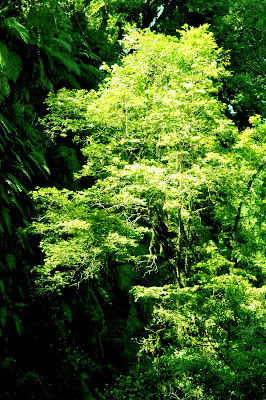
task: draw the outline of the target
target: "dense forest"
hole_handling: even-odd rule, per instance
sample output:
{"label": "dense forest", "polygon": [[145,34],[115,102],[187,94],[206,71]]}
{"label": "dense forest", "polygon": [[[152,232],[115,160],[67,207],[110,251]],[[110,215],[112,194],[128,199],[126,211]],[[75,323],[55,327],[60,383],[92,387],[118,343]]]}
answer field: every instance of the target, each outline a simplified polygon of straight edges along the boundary
{"label": "dense forest", "polygon": [[0,361],[0,398],[4,400],[182,400],[266,400],[266,283],[266,0],[238,0],[2,0],[0,4]]}

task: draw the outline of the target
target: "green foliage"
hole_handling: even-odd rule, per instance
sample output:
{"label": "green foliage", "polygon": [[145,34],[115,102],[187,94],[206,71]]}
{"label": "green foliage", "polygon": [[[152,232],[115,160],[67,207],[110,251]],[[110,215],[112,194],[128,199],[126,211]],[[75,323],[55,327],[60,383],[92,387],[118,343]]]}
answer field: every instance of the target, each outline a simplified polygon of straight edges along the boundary
{"label": "green foliage", "polygon": [[21,68],[21,60],[19,56],[15,53],[9,51],[6,45],[2,42],[0,42],[0,80],[1,84],[0,89],[0,102],[3,101],[4,97],[9,95],[10,89],[9,80],[16,82],[20,74]]}
{"label": "green foliage", "polygon": [[[0,11],[0,130],[0,195],[1,304],[0,311],[0,360],[4,378],[0,396],[7,400],[13,398],[68,399],[160,399],[179,398],[212,400],[263,398],[265,375],[265,201],[265,121],[257,113],[264,115],[264,5],[249,1],[209,1],[164,2],[160,0],[104,1],[15,0],[5,2]],[[27,192],[37,186],[32,196],[36,206],[33,226],[23,231],[33,213]],[[174,37],[138,30],[150,26],[153,31],[172,33]],[[228,65],[228,53],[218,48],[214,39],[231,53],[231,66]],[[45,132],[41,132],[37,120],[48,112],[42,123]],[[225,114],[231,116],[244,131],[239,131]],[[45,107],[41,102],[50,90]],[[34,247],[39,240],[41,253]],[[98,90],[98,82],[106,78]],[[132,31],[127,24],[136,24]]]}
{"label": "green foliage", "polygon": [[[251,127],[241,132],[224,115],[225,107],[217,100],[222,81],[228,74],[225,69],[226,60],[208,30],[208,26],[185,28],[178,39],[154,33],[133,31],[126,37],[123,44],[126,55],[120,65],[114,65],[109,76],[97,92],[63,90],[49,96],[47,102],[50,112],[43,121],[47,133],[54,139],[69,137],[75,142],[83,145],[83,154],[88,160],[76,176],[77,180],[87,179],[88,189],[74,191],[40,188],[31,194],[38,208],[38,218],[30,229],[41,236],[40,246],[44,254],[44,263],[34,268],[37,290],[41,293],[54,292],[63,293],[65,288],[90,282],[98,284],[93,296],[104,306],[93,312],[92,320],[101,325],[105,317],[104,310],[114,303],[113,296],[114,286],[119,284],[119,290],[129,290],[135,280],[138,284],[131,291],[135,301],[128,318],[128,332],[138,336],[140,365],[143,370],[136,379],[137,367],[133,367],[130,374],[117,377],[114,384],[99,392],[100,398],[141,398],[236,399],[249,398],[264,391],[258,382],[265,377],[263,341],[265,325],[265,313],[263,277],[265,272],[264,225],[265,214],[264,195],[265,122],[257,115],[250,119]],[[73,317],[67,303],[62,303],[62,309],[70,323]],[[104,282],[104,276],[116,274],[111,290]],[[104,341],[109,328],[107,323],[107,328],[101,327],[101,336]],[[129,271],[128,280],[122,278]]]}
{"label": "green foliage", "polygon": [[99,199],[98,191],[71,192],[66,190],[62,191],[54,189],[41,189],[33,193],[34,200],[40,204],[40,212],[43,208],[45,212],[44,220],[33,223],[33,231],[44,236],[40,245],[45,255],[45,265],[36,266],[37,280],[41,290],[47,290],[52,291],[68,285],[78,285],[84,280],[97,276],[98,272],[106,268],[111,259],[117,262],[126,261],[134,265],[137,261],[138,257],[134,250],[138,242],[142,237],[145,230],[134,226],[128,221],[119,219],[112,211],[113,204],[108,204],[108,199],[102,203],[103,208],[96,209]]}
{"label": "green foliage", "polygon": [[[133,291],[135,301],[139,302],[155,300],[152,320],[147,329],[147,334],[143,340],[141,353],[146,352],[152,357],[154,365],[160,375],[160,380],[166,382],[163,389],[165,398],[172,392],[179,396],[190,396],[187,398],[198,398],[196,394],[197,390],[201,391],[200,398],[249,398],[255,395],[259,399],[263,392],[263,388],[259,386],[259,382],[264,380],[265,372],[264,357],[265,357],[263,333],[265,326],[265,286],[260,289],[254,288],[247,279],[235,274],[235,269],[231,273],[212,278],[204,285],[189,287],[181,289],[171,286],[146,288],[137,286]],[[246,380],[248,376],[252,377],[252,381]]]}
{"label": "green foliage", "polygon": [[[142,229],[145,233],[146,247],[140,250],[141,256],[137,263],[149,269],[157,269],[158,263],[174,273],[181,284],[181,270],[184,259],[188,257],[187,248],[184,254],[180,247],[179,241],[184,240],[189,247],[191,233],[187,232],[185,239],[178,237],[181,230],[189,227],[192,210],[188,209],[199,193],[199,183],[194,183],[193,173],[187,173],[197,159],[201,160],[206,154],[216,150],[222,140],[226,130],[229,138],[235,136],[235,130],[222,114],[223,107],[216,98],[216,93],[219,86],[219,76],[226,75],[221,55],[211,35],[206,33],[207,26],[197,29],[193,29],[185,31],[180,41],[147,32],[143,34],[135,31],[125,42],[125,48],[135,48],[136,52],[126,57],[122,66],[113,66],[113,76],[96,92],[73,91],[69,93],[64,90],[59,92],[57,96],[51,95],[47,101],[51,112],[44,121],[47,131],[53,136],[58,134],[65,136],[67,132],[78,133],[73,139],[85,143],[83,152],[88,160],[78,178],[89,176],[97,182],[88,192],[103,213],[104,208],[117,215],[118,220],[123,221],[123,214],[133,229]],[[200,222],[200,218],[195,214],[195,229],[198,235],[207,235],[206,229]],[[190,186],[185,198],[183,187]],[[73,110],[73,102],[80,107]],[[180,215],[181,220],[176,222],[176,215]],[[111,240],[116,242],[114,233]],[[159,231],[165,231],[165,237]],[[169,255],[168,246],[172,247]],[[201,185],[205,186],[203,177]]]}
{"label": "green foliage", "polygon": [[197,26],[206,22],[211,24],[210,28],[213,33],[218,44],[230,52],[230,70],[234,73],[224,81],[224,87],[221,96],[224,102],[230,105],[229,112],[234,120],[242,127],[247,125],[248,118],[254,114],[259,113],[265,117],[265,57],[265,19],[266,7],[264,1],[260,2],[249,0],[239,1],[225,0],[213,2],[200,0],[194,1],[189,0],[184,2],[160,2],[163,6],[161,15],[153,27],[156,31],[175,35],[176,29],[186,23],[190,25]]}

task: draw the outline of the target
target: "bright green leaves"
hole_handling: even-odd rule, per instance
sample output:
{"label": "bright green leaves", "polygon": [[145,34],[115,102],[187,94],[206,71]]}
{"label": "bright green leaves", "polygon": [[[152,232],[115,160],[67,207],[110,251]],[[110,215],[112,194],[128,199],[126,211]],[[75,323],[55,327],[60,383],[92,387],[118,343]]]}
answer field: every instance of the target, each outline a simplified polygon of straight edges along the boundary
{"label": "bright green leaves", "polygon": [[[215,91],[215,86],[210,79],[214,71],[218,76],[225,73],[222,63],[217,63],[216,45],[210,35],[206,34],[206,26],[201,28],[198,33],[209,50],[204,49],[199,54],[196,30],[192,30],[182,34],[184,39],[179,42],[175,39],[153,34],[147,31],[144,35],[134,31],[129,38],[125,38],[125,48],[136,49],[133,53],[124,58],[123,66],[114,66],[112,77],[103,88],[98,99],[88,106],[88,115],[91,121],[95,121],[95,127],[103,126],[116,132],[116,141],[121,146],[137,159],[149,156],[154,157],[156,153],[156,148],[169,147],[176,150],[181,159],[191,147],[197,149],[197,145],[201,139],[201,150],[204,150],[204,136],[207,148],[213,146],[212,131],[221,118],[221,105],[210,94]],[[210,73],[208,65],[212,65]]]}
{"label": "bright green leaves", "polygon": [[[222,54],[205,26],[183,30],[180,40],[151,33],[133,31],[124,41],[125,56],[119,65],[113,66],[110,75],[97,91],[69,91],[65,89],[50,95],[47,101],[50,113],[43,121],[47,133],[52,137],[67,136],[83,145],[82,151],[87,160],[76,176],[78,182],[87,182],[87,189],[72,191],[50,188],[38,189],[32,194],[37,206],[38,216],[31,229],[41,237],[40,247],[44,255],[44,263],[34,268],[35,278],[39,292],[64,292],[63,288],[80,284],[85,281],[97,287],[97,296],[111,305],[111,297],[103,277],[112,276],[112,285],[127,290],[135,279],[143,285],[134,287],[131,292],[136,301],[131,320],[134,324],[131,333],[143,323],[136,323],[135,314],[146,324],[146,333],[142,334],[141,360],[149,360],[163,384],[158,389],[162,400],[174,395],[180,398],[214,399],[213,392],[220,398],[233,398],[235,387],[240,399],[250,374],[256,382],[263,370],[254,371],[253,364],[262,364],[263,354],[261,334],[265,321],[263,274],[266,256],[263,236],[265,232],[264,176],[265,152],[265,124],[258,116],[251,119],[252,127],[241,133],[224,114],[225,106],[218,101],[219,80],[227,75]],[[70,322],[72,318],[67,306],[62,306],[65,316]],[[249,334],[255,339],[256,347],[250,348]],[[249,393],[254,393],[257,387],[254,382]],[[251,362],[248,357],[251,350]],[[123,278],[128,272],[128,279]]]}
{"label": "bright green leaves", "polygon": [[[51,136],[74,134],[74,139],[84,144],[83,153],[88,160],[76,178],[88,178],[91,186],[87,194],[102,216],[108,210],[116,220],[114,232],[109,232],[109,217],[102,217],[102,223],[107,225],[106,253],[115,253],[118,261],[123,262],[123,252],[119,255],[119,247],[132,248],[130,231],[121,234],[120,230],[125,221],[132,226],[132,231],[148,230],[144,240],[146,246],[147,268],[156,269],[160,266],[172,271],[181,286],[189,282],[204,282],[208,275],[214,276],[227,273],[232,265],[246,267],[251,274],[257,259],[262,260],[261,234],[256,234],[255,246],[251,250],[252,232],[259,220],[259,214],[264,215],[263,203],[255,198],[264,192],[262,180],[264,163],[264,125],[257,116],[252,119],[254,127],[240,134],[232,122],[223,115],[224,107],[216,98],[220,79],[227,75],[222,56],[206,26],[182,30],[180,40],[151,33],[133,31],[124,40],[125,51],[133,50],[132,54],[126,55],[120,65],[114,65],[110,76],[97,92],[74,91],[60,90],[57,95],[50,95],[47,102],[51,113],[42,121]],[[49,247],[48,253],[51,258],[53,250]],[[214,246],[211,252],[210,243]]]}
{"label": "bright green leaves", "polygon": [[82,138],[82,130],[86,132],[89,127],[89,122],[86,113],[87,107],[91,97],[93,96],[93,91],[89,93],[84,90],[77,90],[70,91],[62,88],[57,95],[50,93],[46,101],[50,112],[42,121],[42,123],[46,129],[47,132],[52,138],[57,135],[66,136],[70,132],[74,133],[79,132],[79,134]]}
{"label": "bright green leaves", "polygon": [[[89,159],[77,177],[88,177],[92,185],[82,201],[92,201],[94,211],[87,205],[83,220],[89,218],[91,228],[97,223],[98,215],[102,215],[102,223],[106,230],[106,239],[101,238],[99,254],[110,254],[119,262],[129,263],[142,239],[142,263],[149,271],[163,267],[174,275],[181,285],[184,278],[183,273],[188,276],[191,262],[196,258],[193,250],[196,245],[196,236],[203,243],[210,235],[202,222],[197,203],[207,178],[200,179],[195,171],[200,170],[204,158],[210,151],[215,152],[219,147],[223,130],[227,132],[227,138],[235,135],[234,129],[222,114],[223,107],[216,98],[219,77],[226,75],[221,53],[205,25],[197,29],[192,28],[182,32],[181,40],[151,33],[133,31],[124,41],[125,50],[133,48],[133,53],[125,56],[120,66],[114,65],[110,76],[97,92],[73,91],[60,90],[57,95],[50,95],[47,101],[50,112],[43,122],[51,136],[73,134],[75,139],[84,144],[83,154]],[[44,251],[47,255],[46,262],[53,259],[53,250],[58,258],[60,246],[69,246],[63,240],[55,245],[59,247],[43,246]],[[55,218],[63,218],[55,207]],[[86,206],[81,202],[75,212],[79,215],[78,209]],[[52,203],[54,194],[48,191]],[[95,246],[90,240],[86,247]],[[115,230],[110,230],[111,219]],[[81,245],[84,235],[80,232]],[[76,244],[72,243],[70,247],[75,248]],[[145,238],[140,239],[145,231]],[[68,252],[66,247],[62,252]]]}
{"label": "bright green leaves", "polygon": [[[249,380],[249,393],[260,393],[264,390],[258,387],[258,382],[265,373],[264,364],[265,351],[263,344],[263,331],[265,327],[265,287],[258,289],[254,288],[245,278],[232,274],[213,278],[208,284],[191,288],[178,289],[172,286],[143,288],[138,286],[132,290],[138,309],[142,303],[152,306],[152,318],[147,328],[147,333],[143,339],[140,354],[149,353],[154,361],[153,365],[160,375],[160,380],[165,382],[165,391],[169,393],[173,390],[180,395],[185,395],[187,388],[185,384],[191,380],[191,384],[200,387],[203,395],[196,398],[206,399],[214,389],[215,398],[230,398],[235,391],[239,394],[246,391],[247,376],[252,376],[252,384]],[[190,397],[194,389],[190,388]],[[211,376],[215,376],[213,383]]]}
{"label": "bright green leaves", "polygon": [[[176,39],[154,34],[150,32],[140,33],[133,31],[124,43],[125,49],[133,47],[134,53],[125,57],[121,66],[115,65],[111,76],[98,92],[85,93],[84,91],[71,92],[61,91],[55,96],[51,94],[47,101],[51,112],[44,121],[51,136],[55,134],[65,135],[68,131],[79,132],[80,140],[89,135],[90,144],[111,146],[111,151],[122,156],[128,162],[138,161],[144,158],[156,158],[164,163],[170,162],[175,170],[194,162],[194,157],[203,156],[206,151],[211,151],[217,144],[217,139],[223,139],[226,122],[222,115],[223,107],[213,95],[219,86],[211,78],[220,78],[226,74],[220,54],[211,35],[206,33],[207,26],[203,26],[199,30],[191,29],[184,33],[180,42]],[[231,140],[228,128],[226,140]],[[201,40],[204,44],[201,50]]]}
{"label": "bright green leaves", "polygon": [[54,189],[41,189],[33,193],[34,200],[40,204],[40,215],[45,212],[44,216],[37,222],[33,223],[33,231],[43,236],[40,246],[45,255],[44,266],[36,266],[35,270],[40,290],[57,290],[68,285],[77,285],[83,281],[96,276],[101,271],[106,269],[110,262],[137,264],[138,255],[135,249],[145,230],[134,226],[133,222],[123,218],[119,218],[115,213],[115,208],[121,206],[112,203],[108,193],[105,199],[99,197],[97,190],[90,190],[83,192],[60,191]]}

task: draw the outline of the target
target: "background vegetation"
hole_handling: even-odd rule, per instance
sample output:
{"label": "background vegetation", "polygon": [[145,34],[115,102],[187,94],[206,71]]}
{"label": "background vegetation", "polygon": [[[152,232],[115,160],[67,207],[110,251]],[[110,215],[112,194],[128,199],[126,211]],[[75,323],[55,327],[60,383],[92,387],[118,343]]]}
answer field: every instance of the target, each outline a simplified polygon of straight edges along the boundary
{"label": "background vegetation", "polygon": [[266,3],[250,0],[228,1],[94,0],[45,1],[31,0],[5,0],[0,4],[0,194],[0,349],[1,377],[0,394],[2,399],[140,399],[263,399],[265,395],[265,212],[265,52],[265,27]]}

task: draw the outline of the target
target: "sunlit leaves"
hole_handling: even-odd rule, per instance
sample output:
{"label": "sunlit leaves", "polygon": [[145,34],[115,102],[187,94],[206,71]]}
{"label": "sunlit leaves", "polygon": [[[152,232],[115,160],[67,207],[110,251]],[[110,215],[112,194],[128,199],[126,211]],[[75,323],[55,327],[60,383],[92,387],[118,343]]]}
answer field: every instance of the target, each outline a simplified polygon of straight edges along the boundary
{"label": "sunlit leaves", "polygon": [[33,231],[42,235],[43,239],[39,244],[45,255],[44,266],[36,266],[34,270],[41,290],[56,290],[68,285],[76,285],[83,281],[94,277],[98,272],[107,268],[110,260],[135,264],[138,258],[135,249],[144,232],[141,228],[134,226],[133,222],[124,218],[120,219],[115,214],[115,209],[121,205],[114,206],[109,197],[99,199],[102,203],[98,204],[98,191],[92,191],[77,193],[66,191],[61,192],[54,188],[52,189],[41,189],[33,194],[35,201],[40,204],[40,213],[45,210],[45,217],[38,222],[33,223]]}
{"label": "sunlit leaves", "polygon": [[[149,360],[164,383],[158,390],[164,399],[174,395],[178,398],[214,399],[213,392],[220,398],[232,398],[235,389],[242,396],[249,373],[256,381],[261,371],[254,371],[253,363],[261,364],[263,355],[261,333],[264,328],[265,307],[263,300],[265,290],[262,279],[266,256],[263,242],[265,211],[264,202],[265,124],[257,115],[250,120],[252,127],[241,133],[224,114],[225,106],[218,101],[219,80],[226,75],[222,53],[207,30],[207,25],[196,29],[185,28],[180,40],[147,32],[133,31],[124,41],[125,56],[119,65],[113,66],[109,76],[97,92],[60,90],[56,95],[51,94],[47,101],[50,113],[43,121],[47,132],[53,139],[56,135],[69,136],[83,145],[83,155],[88,159],[75,178],[88,180],[88,189],[74,192],[52,188],[37,189],[32,195],[36,203],[39,214],[31,229],[41,236],[40,246],[44,254],[44,263],[33,270],[39,292],[56,291],[62,292],[64,287],[78,285],[85,281],[99,280],[99,292],[105,293],[100,284],[100,278],[104,272],[111,274],[116,270],[122,289],[130,287],[131,277],[137,270],[142,286],[136,286],[130,291],[135,301],[132,313],[146,322],[146,329],[142,336],[139,354],[140,360]],[[120,271],[131,271],[125,285],[121,283]],[[252,347],[249,361],[250,346],[249,333],[255,340],[257,353]],[[68,320],[72,318],[65,307],[64,311]],[[257,388],[254,382],[249,393]]]}
{"label": "sunlit leaves", "polygon": [[[110,76],[97,92],[73,91],[60,90],[57,95],[51,94],[47,101],[50,112],[43,122],[51,136],[74,134],[73,139],[81,142],[84,146],[83,154],[89,159],[77,177],[90,177],[93,186],[88,192],[90,199],[103,214],[105,209],[114,214],[117,221],[116,229],[106,238],[112,238],[113,245],[105,243],[106,253],[116,253],[117,260],[123,261],[117,249],[127,242],[129,253],[133,255],[130,230],[122,234],[120,224],[129,223],[133,231],[138,232],[148,230],[148,242],[146,249],[147,265],[158,268],[158,260],[163,258],[172,270],[180,270],[184,268],[183,263],[188,267],[189,258],[194,256],[189,249],[181,250],[197,235],[202,238],[207,234],[194,205],[205,183],[206,177],[200,178],[192,172],[194,163],[199,162],[198,169],[205,155],[219,148],[221,132],[227,128],[229,138],[231,126],[222,115],[223,107],[215,97],[219,84],[217,78],[226,75],[220,51],[214,41],[212,35],[207,32],[207,25],[197,29],[192,28],[182,32],[181,40],[151,33],[132,31],[131,35],[125,38],[124,45],[125,49],[133,49],[133,53],[125,56],[121,65],[114,65]],[[103,224],[107,224],[107,233],[109,218],[105,217]],[[124,252],[124,263],[129,261]],[[164,230],[166,236],[161,235]]]}

